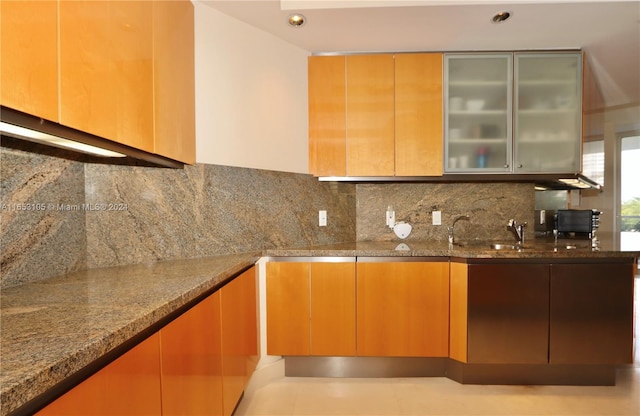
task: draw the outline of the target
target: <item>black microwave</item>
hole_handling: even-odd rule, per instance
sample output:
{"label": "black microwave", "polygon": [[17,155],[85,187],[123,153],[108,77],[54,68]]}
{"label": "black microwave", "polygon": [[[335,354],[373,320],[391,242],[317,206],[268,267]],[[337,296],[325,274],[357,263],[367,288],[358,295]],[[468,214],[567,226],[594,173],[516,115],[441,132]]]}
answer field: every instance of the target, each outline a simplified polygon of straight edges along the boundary
{"label": "black microwave", "polygon": [[601,213],[598,209],[586,210],[569,209],[565,210],[557,210],[555,217],[555,228],[557,231],[559,236],[570,237],[577,237],[592,238],[599,225],[599,217]]}

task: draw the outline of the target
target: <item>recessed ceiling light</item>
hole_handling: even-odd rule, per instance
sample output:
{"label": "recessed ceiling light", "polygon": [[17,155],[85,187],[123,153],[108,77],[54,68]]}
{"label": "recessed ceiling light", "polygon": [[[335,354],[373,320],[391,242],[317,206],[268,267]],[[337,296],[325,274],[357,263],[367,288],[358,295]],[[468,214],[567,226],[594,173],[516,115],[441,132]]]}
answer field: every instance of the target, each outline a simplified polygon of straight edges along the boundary
{"label": "recessed ceiling light", "polygon": [[288,23],[293,27],[297,28],[302,26],[306,23],[306,19],[304,15],[300,14],[293,14],[288,17]]}
{"label": "recessed ceiling light", "polygon": [[492,17],[491,21],[494,23],[501,23],[505,21],[511,17],[512,13],[507,11],[502,11],[497,13]]}

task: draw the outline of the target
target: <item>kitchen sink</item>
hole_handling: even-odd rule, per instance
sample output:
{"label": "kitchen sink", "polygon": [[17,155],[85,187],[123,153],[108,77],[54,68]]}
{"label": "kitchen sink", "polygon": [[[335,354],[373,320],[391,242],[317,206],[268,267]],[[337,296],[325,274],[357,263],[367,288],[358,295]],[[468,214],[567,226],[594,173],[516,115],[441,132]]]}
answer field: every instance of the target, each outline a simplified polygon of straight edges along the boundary
{"label": "kitchen sink", "polygon": [[525,246],[516,245],[512,244],[495,243],[491,243],[493,244],[490,244],[490,248],[494,250],[520,250],[525,248]]}

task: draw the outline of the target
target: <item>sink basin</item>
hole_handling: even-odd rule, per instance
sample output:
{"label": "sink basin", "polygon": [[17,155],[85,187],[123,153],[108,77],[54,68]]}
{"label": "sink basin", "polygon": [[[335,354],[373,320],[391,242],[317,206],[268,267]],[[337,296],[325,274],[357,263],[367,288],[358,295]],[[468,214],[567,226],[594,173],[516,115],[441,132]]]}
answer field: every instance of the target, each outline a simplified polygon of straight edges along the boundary
{"label": "sink basin", "polygon": [[491,245],[490,243],[490,248],[496,250],[519,250],[525,248],[522,246],[515,245],[511,244],[493,243]]}

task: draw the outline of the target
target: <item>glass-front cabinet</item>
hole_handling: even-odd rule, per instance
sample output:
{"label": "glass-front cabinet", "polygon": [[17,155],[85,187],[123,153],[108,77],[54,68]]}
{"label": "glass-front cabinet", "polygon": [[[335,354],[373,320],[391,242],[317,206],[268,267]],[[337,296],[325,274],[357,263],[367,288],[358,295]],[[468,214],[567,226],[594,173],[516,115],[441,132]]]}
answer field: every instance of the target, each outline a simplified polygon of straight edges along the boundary
{"label": "glass-front cabinet", "polygon": [[445,54],[445,172],[505,172],[509,167],[512,149],[512,66],[512,54]]}
{"label": "glass-front cabinet", "polygon": [[546,54],[516,53],[514,62],[515,86],[514,159],[516,172],[547,172],[556,173],[579,172],[581,167],[581,93],[582,55],[578,53],[552,53]]}
{"label": "glass-front cabinet", "polygon": [[581,53],[535,53],[524,52],[520,53],[509,53],[445,54],[445,173],[563,173],[580,171],[581,134]]}

